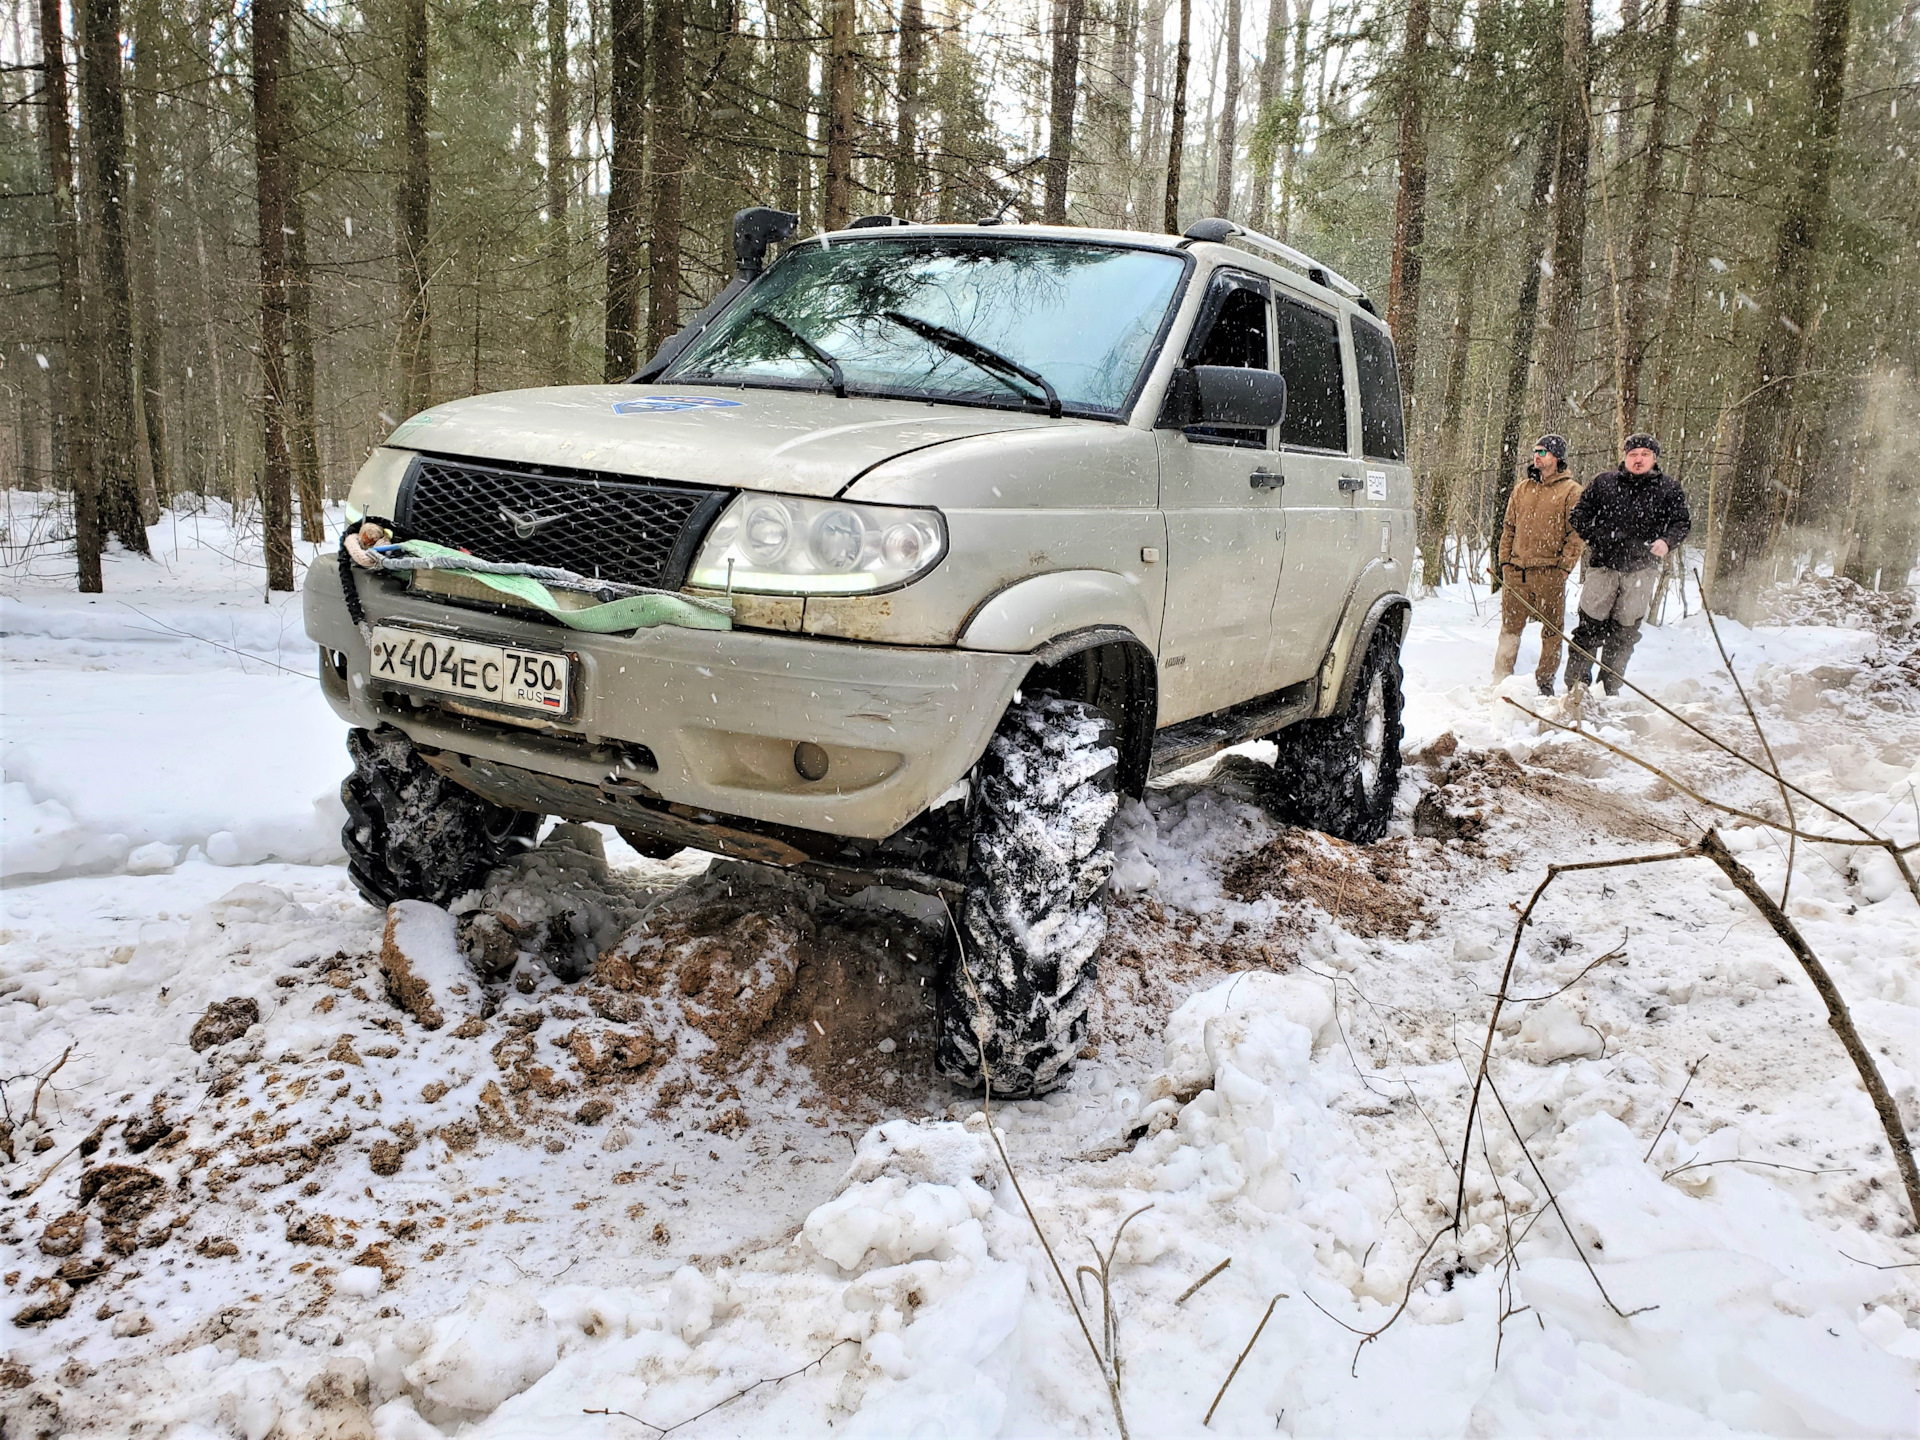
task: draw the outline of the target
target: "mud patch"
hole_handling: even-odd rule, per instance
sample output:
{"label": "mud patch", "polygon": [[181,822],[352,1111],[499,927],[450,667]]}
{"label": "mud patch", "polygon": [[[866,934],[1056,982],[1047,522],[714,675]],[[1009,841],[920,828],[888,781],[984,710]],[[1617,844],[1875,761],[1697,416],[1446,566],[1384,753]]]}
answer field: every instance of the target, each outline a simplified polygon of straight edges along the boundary
{"label": "mud patch", "polygon": [[1539,822],[1552,823],[1566,839],[1597,840],[1603,836],[1644,840],[1666,839],[1666,833],[1642,806],[1614,796],[1579,779],[1520,764],[1504,751],[1460,748],[1439,758],[1429,772],[1434,782],[1420,797],[1412,813],[1415,836],[1447,842],[1477,843],[1493,839],[1497,832]]}
{"label": "mud patch", "polygon": [[1421,891],[1410,877],[1406,840],[1392,839],[1361,848],[1312,831],[1288,828],[1259,849],[1233,863],[1222,876],[1222,888],[1230,897],[1247,903],[1268,895],[1288,906],[1297,916],[1309,904],[1352,932],[1365,938],[1403,938],[1426,917]]}

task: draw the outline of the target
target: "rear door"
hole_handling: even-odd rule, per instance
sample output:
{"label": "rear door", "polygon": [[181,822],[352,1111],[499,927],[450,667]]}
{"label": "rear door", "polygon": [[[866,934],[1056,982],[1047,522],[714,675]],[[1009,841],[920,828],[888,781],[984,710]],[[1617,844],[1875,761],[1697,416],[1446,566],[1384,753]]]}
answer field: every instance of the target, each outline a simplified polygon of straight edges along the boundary
{"label": "rear door", "polygon": [[[1196,426],[1156,430],[1161,456],[1161,497],[1168,533],[1168,584],[1162,632],[1159,723],[1164,725],[1231,705],[1269,690],[1269,620],[1288,539],[1271,431]],[[1271,290],[1265,278],[1235,270],[1216,271],[1182,363],[1267,369],[1272,363]]]}
{"label": "rear door", "polygon": [[1413,479],[1407,462],[1401,390],[1394,344],[1386,329],[1355,313],[1350,316],[1360,413],[1360,432],[1365,484],[1357,497],[1360,519],[1359,548],[1368,559],[1376,557],[1398,569],[1396,584],[1404,587],[1412,567],[1414,546]]}
{"label": "rear door", "polygon": [[1317,671],[1331,638],[1358,562],[1356,496],[1365,489],[1361,463],[1352,453],[1348,385],[1338,318],[1334,310],[1277,287],[1274,297],[1275,365],[1287,379],[1288,409],[1278,435],[1278,463],[1285,475],[1284,496],[1287,562],[1274,596],[1271,614],[1270,690],[1307,679]]}

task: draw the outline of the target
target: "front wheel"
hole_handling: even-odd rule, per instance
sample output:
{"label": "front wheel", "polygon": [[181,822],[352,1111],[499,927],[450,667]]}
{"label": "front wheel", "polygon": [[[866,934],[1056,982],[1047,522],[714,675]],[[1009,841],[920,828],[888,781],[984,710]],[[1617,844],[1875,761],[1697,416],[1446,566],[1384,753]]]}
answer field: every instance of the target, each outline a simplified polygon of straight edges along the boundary
{"label": "front wheel", "polygon": [[972,844],[958,919],[959,945],[941,971],[937,1068],[954,1082],[1010,1098],[1042,1094],[1057,1084],[1084,1041],[1096,974],[1094,957],[1107,928],[1100,897],[1114,866],[1108,835],[1118,806],[1118,750],[1111,720],[1086,702],[1038,694],[1019,700],[1003,719],[976,772]]}
{"label": "front wheel", "polygon": [[1356,681],[1352,703],[1344,714],[1300,722],[1273,736],[1278,749],[1275,764],[1276,812],[1285,820],[1359,844],[1378,841],[1387,830],[1400,777],[1403,697],[1398,628],[1384,623],[1375,630]]}
{"label": "front wheel", "polygon": [[340,789],[349,818],[341,836],[354,885],[369,903],[382,908],[402,899],[418,899],[441,905],[482,884],[490,870],[530,846],[544,817],[499,806],[441,776],[422,760],[407,737],[395,727],[383,726],[376,730],[353,729],[347,738],[354,769]]}

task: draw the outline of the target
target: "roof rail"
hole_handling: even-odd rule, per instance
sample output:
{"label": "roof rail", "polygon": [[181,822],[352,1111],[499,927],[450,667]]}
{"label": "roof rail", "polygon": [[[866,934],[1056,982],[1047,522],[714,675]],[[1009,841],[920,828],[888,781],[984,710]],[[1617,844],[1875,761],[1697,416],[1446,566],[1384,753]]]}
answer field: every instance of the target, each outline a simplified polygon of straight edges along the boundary
{"label": "roof rail", "polygon": [[1185,230],[1184,239],[1217,243],[1235,240],[1274,257],[1305,275],[1312,282],[1350,297],[1370,313],[1379,314],[1372,302],[1358,286],[1335,271],[1286,243],[1226,219],[1214,217],[1197,220]]}

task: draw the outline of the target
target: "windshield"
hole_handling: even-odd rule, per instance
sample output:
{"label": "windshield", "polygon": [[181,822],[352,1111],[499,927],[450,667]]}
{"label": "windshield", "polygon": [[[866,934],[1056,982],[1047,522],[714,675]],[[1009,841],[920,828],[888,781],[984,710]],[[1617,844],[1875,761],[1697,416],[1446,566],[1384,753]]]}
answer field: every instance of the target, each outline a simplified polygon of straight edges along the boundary
{"label": "windshield", "polygon": [[[850,392],[917,396],[965,403],[1045,410],[1049,404],[1037,383],[1008,382],[1007,361],[1046,380],[1067,411],[1115,416],[1128,403],[1185,271],[1180,256],[1118,246],[942,235],[804,243],[796,246],[673,363],[660,379],[825,387],[822,362],[807,346],[838,363]],[[972,347],[941,340],[942,331],[972,342]]]}

